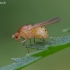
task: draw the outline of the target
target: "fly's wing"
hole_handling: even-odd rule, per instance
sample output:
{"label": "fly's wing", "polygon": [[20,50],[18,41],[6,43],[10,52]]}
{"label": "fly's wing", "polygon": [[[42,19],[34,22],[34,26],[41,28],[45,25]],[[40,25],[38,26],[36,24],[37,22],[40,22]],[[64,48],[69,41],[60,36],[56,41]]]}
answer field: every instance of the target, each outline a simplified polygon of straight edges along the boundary
{"label": "fly's wing", "polygon": [[52,24],[53,24],[60,21],[61,20],[60,17],[56,17],[58,18],[54,18],[50,20],[49,20],[39,23],[36,24],[32,26],[29,30],[35,28],[47,25]]}

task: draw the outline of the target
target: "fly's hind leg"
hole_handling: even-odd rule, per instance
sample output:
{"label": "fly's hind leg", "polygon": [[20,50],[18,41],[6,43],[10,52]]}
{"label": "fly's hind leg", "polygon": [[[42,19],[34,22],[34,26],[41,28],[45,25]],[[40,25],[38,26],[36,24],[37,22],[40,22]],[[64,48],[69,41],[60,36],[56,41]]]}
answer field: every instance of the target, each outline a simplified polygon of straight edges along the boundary
{"label": "fly's hind leg", "polygon": [[45,40],[42,36],[42,41],[45,42]]}
{"label": "fly's hind leg", "polygon": [[51,44],[49,42],[45,40],[46,39],[42,37],[42,39],[40,40],[42,40],[44,44]]}
{"label": "fly's hind leg", "polygon": [[35,36],[34,38],[34,43],[36,47],[37,51],[38,50],[37,43],[36,45]]}
{"label": "fly's hind leg", "polygon": [[42,37],[40,40],[41,40],[45,43],[46,42],[43,36]]}
{"label": "fly's hind leg", "polygon": [[26,44],[25,43],[27,39],[26,39],[21,42],[23,45],[24,47],[25,45],[29,54],[29,50]]}
{"label": "fly's hind leg", "polygon": [[39,40],[42,40],[43,44],[44,45],[49,42],[46,42],[45,38],[42,36],[43,37]]}

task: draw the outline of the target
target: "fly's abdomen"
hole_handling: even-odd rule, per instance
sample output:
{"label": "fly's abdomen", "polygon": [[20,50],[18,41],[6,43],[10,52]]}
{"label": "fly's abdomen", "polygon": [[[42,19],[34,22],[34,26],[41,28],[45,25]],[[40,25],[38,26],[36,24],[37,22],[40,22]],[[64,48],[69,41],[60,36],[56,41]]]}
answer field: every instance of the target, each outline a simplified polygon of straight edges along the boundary
{"label": "fly's abdomen", "polygon": [[34,28],[33,31],[33,36],[36,38],[40,38],[40,39],[44,38],[48,38],[48,34],[47,30],[43,27],[37,27],[39,28]]}

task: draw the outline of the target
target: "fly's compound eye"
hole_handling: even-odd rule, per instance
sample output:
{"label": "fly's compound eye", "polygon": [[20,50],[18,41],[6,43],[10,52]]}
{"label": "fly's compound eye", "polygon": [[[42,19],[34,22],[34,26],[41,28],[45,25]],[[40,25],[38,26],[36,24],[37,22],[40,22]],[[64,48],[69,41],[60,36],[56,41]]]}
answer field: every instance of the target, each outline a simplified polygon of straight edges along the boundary
{"label": "fly's compound eye", "polygon": [[15,38],[18,38],[16,35]]}

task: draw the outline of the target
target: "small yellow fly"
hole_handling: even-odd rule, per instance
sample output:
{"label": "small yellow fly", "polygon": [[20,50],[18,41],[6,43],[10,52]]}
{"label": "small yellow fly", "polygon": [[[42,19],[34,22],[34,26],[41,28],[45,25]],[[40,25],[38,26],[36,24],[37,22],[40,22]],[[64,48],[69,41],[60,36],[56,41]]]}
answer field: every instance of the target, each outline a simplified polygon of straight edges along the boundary
{"label": "small yellow fly", "polygon": [[[28,24],[30,25],[25,25],[21,26],[17,32],[13,35],[12,34],[12,38],[14,38],[18,41],[21,37],[25,39],[20,43],[24,43],[27,39],[38,38],[43,40],[44,39],[49,37],[48,32],[44,26],[46,25],[53,24],[60,21],[61,20],[60,17],[56,17],[58,18],[54,18],[50,20],[48,20],[43,22],[37,23],[34,25]],[[28,50],[28,52],[29,52],[29,51]]]}

